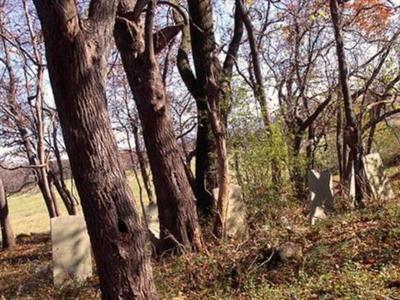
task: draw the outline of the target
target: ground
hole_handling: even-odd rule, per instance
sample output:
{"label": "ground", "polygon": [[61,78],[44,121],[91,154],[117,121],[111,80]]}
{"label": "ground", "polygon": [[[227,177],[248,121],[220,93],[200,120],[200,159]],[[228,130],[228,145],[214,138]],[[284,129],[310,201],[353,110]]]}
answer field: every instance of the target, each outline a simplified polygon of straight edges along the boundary
{"label": "ground", "polygon": [[[208,246],[207,252],[200,254],[187,253],[178,257],[166,256],[153,262],[156,283],[160,299],[400,299],[400,206],[397,198],[383,203],[370,202],[365,210],[350,211],[339,199],[336,203],[336,212],[330,219],[312,227],[308,225],[304,204],[291,201],[279,203],[279,210],[271,205],[261,227],[260,222],[251,224],[251,234],[247,240],[239,242],[229,241],[220,242],[211,236],[205,236]],[[93,278],[81,285],[72,284],[61,289],[52,288],[51,267],[51,246],[47,227],[36,226],[36,221],[43,219],[39,224],[48,222],[43,207],[39,208],[41,201],[35,197],[24,195],[10,200],[11,215],[19,218],[18,224],[14,223],[17,233],[29,233],[40,228],[45,232],[19,236],[17,249],[0,253],[0,299],[100,299],[97,278]],[[276,258],[276,249],[285,242],[290,242],[301,246],[302,252],[298,257],[282,261]],[[14,206],[14,201],[24,201],[24,205]],[[35,198],[38,206],[31,203]],[[397,192],[399,186],[394,183]]]}

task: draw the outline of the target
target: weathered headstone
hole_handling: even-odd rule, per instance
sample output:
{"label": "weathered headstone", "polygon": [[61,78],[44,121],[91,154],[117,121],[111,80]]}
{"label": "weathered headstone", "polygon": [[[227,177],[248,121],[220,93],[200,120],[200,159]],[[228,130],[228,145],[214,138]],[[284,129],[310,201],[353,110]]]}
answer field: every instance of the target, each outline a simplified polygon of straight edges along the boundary
{"label": "weathered headstone", "polygon": [[61,216],[63,217],[51,218],[51,225],[52,252],[53,260],[53,280],[55,286],[60,286],[64,283],[71,280],[78,281],[84,280],[92,275],[91,246],[85,223],[84,218],[80,216]]}
{"label": "weathered headstone", "polygon": [[370,187],[372,191],[373,195],[375,199],[383,201],[395,198],[394,193],[390,185],[389,180],[384,169],[381,157],[379,153],[373,153],[367,155],[363,157],[363,161],[365,173]]}
{"label": "weathered headstone", "polygon": [[145,207],[145,215],[147,225],[150,232],[158,239],[160,238],[160,227],[158,215],[158,211],[157,204],[155,203],[151,203]]}
{"label": "weathered headstone", "polygon": [[353,210],[356,206],[355,200],[356,198],[356,190],[355,175],[354,164],[352,163],[351,175],[350,180],[350,189],[349,193],[350,199],[350,205]]}
{"label": "weathered headstone", "polygon": [[326,212],[330,212],[333,211],[333,201],[332,182],[332,178],[331,174],[327,171],[319,172],[315,170],[311,170],[308,174],[308,182],[310,193],[310,214],[311,224],[314,225],[318,221],[327,217]]}
{"label": "weathered headstone", "polygon": [[[241,187],[237,185],[230,185],[230,193],[227,211],[226,229],[226,233],[228,237],[233,238],[242,238],[247,236],[248,232],[248,227],[246,215],[246,209],[244,201],[243,202]],[[214,197],[217,199],[219,190],[218,188],[213,190]]]}

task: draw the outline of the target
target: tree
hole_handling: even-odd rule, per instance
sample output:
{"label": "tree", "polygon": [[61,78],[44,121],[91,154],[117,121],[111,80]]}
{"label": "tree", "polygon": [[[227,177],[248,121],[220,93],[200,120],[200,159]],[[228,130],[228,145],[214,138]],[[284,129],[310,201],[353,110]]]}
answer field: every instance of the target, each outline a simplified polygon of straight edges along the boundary
{"label": "tree", "polygon": [[[226,131],[227,116],[229,109],[229,101],[231,94],[230,81],[232,77],[232,71],[238,51],[243,33],[243,24],[238,5],[238,0],[236,1],[234,33],[232,37],[224,63],[222,66],[217,56],[213,19],[213,15],[212,4],[210,0],[188,0],[189,13],[190,17],[190,35],[191,47],[196,76],[191,69],[187,58],[185,65],[186,80],[184,80],[189,89],[195,97],[202,100],[205,106],[203,111],[207,113],[209,124],[213,135],[217,157],[217,164],[218,184],[219,190],[217,202],[217,214],[214,229],[215,235],[223,237],[225,232],[229,191],[229,165],[227,152]],[[181,55],[187,56],[187,54],[181,52]]]}
{"label": "tree", "polygon": [[358,207],[363,207],[363,196],[365,180],[363,173],[362,161],[363,149],[360,125],[356,120],[353,110],[351,96],[348,84],[348,71],[343,39],[341,32],[339,10],[337,0],[330,0],[330,9],[334,30],[337,53],[337,58],[339,70],[339,76],[343,100],[346,123],[344,138],[344,141],[350,149],[350,156],[354,170],[355,180],[355,205]]}
{"label": "tree", "polygon": [[[207,100],[193,73],[189,60],[189,55],[191,48],[191,43],[190,28],[185,15],[174,12],[175,24],[183,24],[182,37],[179,49],[177,55],[177,66],[181,77],[191,95],[195,99],[197,111],[197,128],[196,141],[194,153],[195,157],[195,189],[198,211],[206,216],[210,216],[213,211],[216,201],[213,195],[212,190],[218,186],[217,174],[216,169],[217,164],[216,147],[215,140],[212,131],[207,108]],[[181,1],[176,0],[174,3],[178,5]]]}
{"label": "tree", "polygon": [[76,185],[80,198],[97,267],[103,299],[155,299],[156,297],[148,251],[146,251],[146,232],[135,207],[133,196],[120,163],[115,139],[107,111],[107,102],[105,88],[105,81],[107,69],[107,61],[112,39],[112,31],[115,20],[117,1],[94,0],[90,1],[87,20],[81,17],[74,0],[54,1],[35,0],[34,2],[42,27],[49,73],[52,88],[67,151]]}
{"label": "tree", "polygon": [[[200,229],[197,216],[194,194],[185,170],[185,164],[181,156],[174,133],[169,111],[169,105],[156,56],[181,29],[181,26],[166,27],[153,34],[153,29],[155,9],[155,1],[136,1],[127,0],[120,2],[115,27],[114,34],[117,47],[121,55],[122,61],[137,107],[143,130],[143,134],[154,182],[160,223],[160,238],[163,249],[178,249],[182,246],[189,249],[199,250],[203,247]],[[141,24],[140,16],[147,3],[144,28]]]}
{"label": "tree", "polygon": [[[33,54],[31,55],[26,51],[17,51],[18,55],[22,52],[24,56],[21,58],[17,56],[22,62],[22,71],[26,96],[29,108],[24,108],[19,89],[19,84],[18,71],[11,57],[10,45],[18,49],[22,49],[16,40],[6,32],[6,25],[0,28],[2,47],[4,55],[0,58],[0,62],[4,65],[8,77],[7,84],[4,88],[6,90],[4,103],[1,108],[5,116],[5,123],[12,128],[12,132],[8,136],[8,146],[13,146],[18,145],[17,151],[23,152],[28,162],[30,167],[34,170],[39,188],[43,196],[50,218],[60,215],[57,204],[52,192],[47,170],[47,158],[45,146],[44,97],[43,85],[44,73],[44,65],[36,43],[32,35],[34,35],[30,18],[26,8],[26,2],[23,1],[24,16],[26,20],[28,40],[31,44]],[[28,71],[31,67],[27,61],[25,55],[28,56],[29,60],[36,72],[31,80]],[[0,14],[0,22],[6,23],[2,14]],[[33,86],[32,90],[29,86]]]}
{"label": "tree", "polygon": [[8,206],[6,193],[4,187],[3,182],[0,177],[0,223],[2,239],[2,248],[5,249],[9,249],[13,248],[16,244],[15,237],[10,223]]}

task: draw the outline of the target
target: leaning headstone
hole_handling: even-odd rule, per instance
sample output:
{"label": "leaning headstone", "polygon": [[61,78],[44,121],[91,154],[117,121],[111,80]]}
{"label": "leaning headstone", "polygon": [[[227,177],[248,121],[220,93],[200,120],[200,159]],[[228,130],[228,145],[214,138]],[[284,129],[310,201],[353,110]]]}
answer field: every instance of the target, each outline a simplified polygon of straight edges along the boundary
{"label": "leaning headstone", "polygon": [[[227,211],[226,230],[226,235],[231,238],[243,238],[247,236],[248,232],[248,227],[246,215],[246,207],[242,197],[241,187],[237,185],[230,185],[230,193]],[[215,199],[217,199],[219,190],[217,187],[213,192]]]}
{"label": "leaning headstone", "polygon": [[363,161],[365,173],[370,187],[373,195],[375,199],[383,201],[395,198],[394,193],[390,185],[388,177],[383,166],[381,157],[379,153],[373,153],[367,155],[363,157]]}
{"label": "leaning headstone", "polygon": [[53,262],[53,280],[55,286],[60,286],[69,281],[81,281],[92,276],[91,246],[85,223],[84,218],[80,216],[61,216],[63,217],[51,218],[51,225],[52,252]]}
{"label": "leaning headstone", "polygon": [[311,170],[308,174],[308,182],[310,194],[310,214],[311,224],[314,225],[318,221],[327,217],[326,212],[333,212],[333,206],[332,177],[330,173],[326,171],[319,172],[315,170]]}
{"label": "leaning headstone", "polygon": [[157,204],[155,203],[151,203],[145,207],[145,216],[148,229],[154,236],[155,238],[160,239],[160,227],[158,215],[158,211]]}

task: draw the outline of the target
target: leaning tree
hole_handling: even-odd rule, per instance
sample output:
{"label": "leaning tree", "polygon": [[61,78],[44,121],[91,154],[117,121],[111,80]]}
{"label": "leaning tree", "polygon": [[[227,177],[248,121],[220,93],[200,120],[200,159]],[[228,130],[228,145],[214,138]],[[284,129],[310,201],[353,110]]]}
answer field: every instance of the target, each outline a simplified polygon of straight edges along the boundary
{"label": "leaning tree", "polygon": [[105,87],[105,81],[107,70],[107,62],[112,39],[112,32],[115,20],[117,1],[94,0],[90,1],[87,18],[81,17],[74,0],[56,1],[35,0],[34,2],[41,24],[44,38],[49,75],[66,147],[87,225],[97,267],[103,299],[155,299],[156,297],[149,257],[146,248],[146,232],[135,207],[133,196],[118,157],[117,146],[108,114]]}

